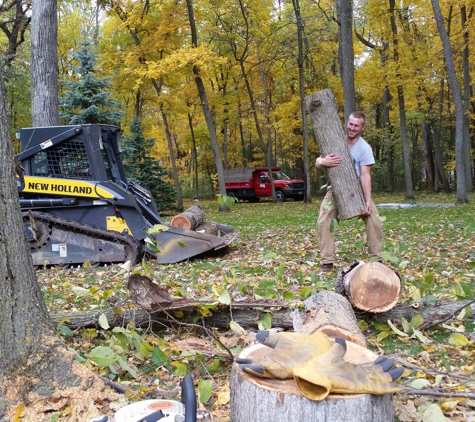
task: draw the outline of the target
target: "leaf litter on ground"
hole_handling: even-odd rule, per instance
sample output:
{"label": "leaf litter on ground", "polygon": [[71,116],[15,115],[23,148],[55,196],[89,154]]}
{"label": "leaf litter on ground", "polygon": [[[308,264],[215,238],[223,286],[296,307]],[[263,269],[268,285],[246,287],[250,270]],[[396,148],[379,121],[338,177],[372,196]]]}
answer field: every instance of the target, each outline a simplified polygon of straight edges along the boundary
{"label": "leaf litter on ground", "polygon": [[[134,308],[126,286],[128,277],[135,272],[146,275],[168,291],[172,297],[217,301],[271,299],[301,302],[310,295],[322,290],[332,290],[335,274],[320,274],[316,224],[321,197],[309,204],[298,202],[273,203],[268,201],[232,204],[230,213],[219,213],[216,201],[201,201],[208,219],[235,227],[240,237],[226,250],[171,265],[159,265],[152,261],[130,268],[118,265],[93,269],[86,264],[80,268],[38,270],[38,279],[50,312],[106,311],[112,308],[118,313]],[[212,331],[218,339],[196,326],[166,327],[157,332],[133,326],[122,327],[122,332],[107,327],[103,316],[99,327],[68,330],[66,319],[58,328],[67,345],[85,365],[100,375],[126,387],[127,400],[134,401],[176,394],[179,381],[186,373],[193,373],[201,410],[209,410],[216,422],[229,420],[229,374],[231,362],[225,348],[235,354],[251,343],[257,327],[238,327],[232,324],[228,332]],[[475,290],[475,211],[470,203],[451,207],[418,207],[403,209],[379,209],[385,236],[384,257],[387,264],[400,274],[404,286],[400,302],[412,303],[429,298],[450,300],[473,299]],[[399,421],[475,420],[475,399],[455,396],[475,394],[474,377],[475,356],[473,312],[466,312],[424,333],[425,343],[420,336],[402,336],[397,334],[411,325],[394,327],[369,321],[361,322],[371,348],[394,358],[407,367],[404,384],[419,386],[418,390],[444,392],[448,397],[404,393],[394,397],[395,414]],[[366,260],[364,223],[355,219],[338,223],[336,227],[337,270],[359,259]],[[454,195],[420,195],[418,203],[455,203]],[[375,203],[409,202],[400,196],[375,195]],[[272,314],[258,326],[265,329],[272,326]]]}

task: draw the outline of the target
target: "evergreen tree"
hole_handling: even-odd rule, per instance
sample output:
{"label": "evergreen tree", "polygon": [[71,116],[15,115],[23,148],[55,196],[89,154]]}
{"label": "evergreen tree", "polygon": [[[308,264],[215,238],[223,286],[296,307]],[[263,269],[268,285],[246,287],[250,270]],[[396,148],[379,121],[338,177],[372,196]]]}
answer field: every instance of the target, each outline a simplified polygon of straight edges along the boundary
{"label": "evergreen tree", "polygon": [[140,121],[136,116],[131,123],[130,128],[131,136],[122,136],[122,148],[124,159],[124,165],[127,176],[129,180],[139,182],[149,189],[156,203],[159,212],[175,210],[176,193],[172,185],[164,181],[162,177],[167,176],[167,171],[163,168],[158,160],[149,156],[151,149],[156,141],[153,138],[145,139]]}
{"label": "evergreen tree", "polygon": [[96,57],[92,43],[87,40],[81,42],[79,50],[73,53],[72,58],[77,64],[71,65],[72,75],[72,79],[61,81],[69,88],[65,92],[65,96],[60,99],[60,107],[61,105],[60,117],[65,124],[89,124],[98,123],[115,125],[119,125],[122,112],[118,110],[121,104],[110,100],[111,93],[107,91],[111,86],[108,78],[99,78],[101,71],[95,69],[96,63]]}

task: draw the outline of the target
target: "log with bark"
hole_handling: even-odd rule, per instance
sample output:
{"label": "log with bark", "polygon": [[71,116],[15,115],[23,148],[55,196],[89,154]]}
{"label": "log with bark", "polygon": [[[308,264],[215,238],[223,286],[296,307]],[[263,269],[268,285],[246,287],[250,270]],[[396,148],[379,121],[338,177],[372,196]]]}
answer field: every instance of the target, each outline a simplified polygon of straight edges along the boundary
{"label": "log with bark", "polygon": [[329,291],[323,291],[311,296],[304,301],[305,309],[303,313],[298,312],[293,314],[294,318],[294,327],[295,331],[310,334],[316,331],[321,331],[333,338],[340,337],[366,348],[366,339],[360,329],[352,307],[349,301],[342,295]]}
{"label": "log with bark", "polygon": [[335,280],[335,291],[347,297],[352,306],[360,310],[368,312],[377,313],[385,312],[393,308],[399,300],[402,287],[399,275],[381,262],[370,262],[356,261],[356,262],[340,271]]}
{"label": "log with bark", "polygon": [[170,226],[182,228],[188,230],[195,230],[199,227],[205,225],[205,213],[203,209],[200,205],[194,205],[186,210],[182,213],[175,216],[171,219]]}
{"label": "log with bark", "polygon": [[[100,327],[99,319],[103,314],[107,317],[110,327],[125,326],[129,323],[133,323],[138,327],[160,330],[171,327],[177,327],[177,321],[185,323],[196,323],[197,318],[203,317],[200,311],[200,305],[208,305],[213,303],[191,299],[179,299],[153,313],[141,308],[126,309],[114,308],[77,312],[50,312],[50,318],[55,326],[63,324],[72,329]],[[262,301],[233,302],[228,306],[221,305],[212,311],[212,315],[202,319],[205,325],[219,329],[227,330],[232,320],[247,329],[256,330],[259,322],[267,314],[272,315],[272,326],[289,330],[294,329],[294,317],[291,310],[298,303],[279,301],[266,300]],[[475,315],[475,303],[471,300],[454,301],[442,300],[434,303],[421,301],[411,303],[399,304],[389,311],[377,314],[372,314],[355,310],[356,318],[370,320],[374,318],[383,323],[390,320],[394,323],[399,323],[403,318],[409,321],[414,317],[419,315],[423,317],[424,323],[418,329],[424,329],[455,318],[465,307],[470,307],[467,317]],[[174,319],[170,318],[168,314],[173,315]]]}
{"label": "log with bark", "polygon": [[313,130],[322,156],[325,156],[332,153],[342,158],[341,163],[335,167],[328,168],[328,173],[333,189],[334,198],[339,211],[341,221],[361,216],[366,213],[366,207],[364,198],[360,183],[357,177],[353,161],[347,144],[345,135],[338,112],[337,102],[331,90],[326,89],[305,97],[306,108],[311,120]]}

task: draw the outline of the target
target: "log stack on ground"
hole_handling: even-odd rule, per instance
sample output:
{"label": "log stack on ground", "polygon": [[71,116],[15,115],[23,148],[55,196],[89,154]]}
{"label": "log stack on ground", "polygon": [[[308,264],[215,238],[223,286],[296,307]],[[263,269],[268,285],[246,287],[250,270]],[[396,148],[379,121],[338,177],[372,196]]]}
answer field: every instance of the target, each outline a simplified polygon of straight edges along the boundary
{"label": "log stack on ground", "polygon": [[343,158],[341,162],[337,167],[328,168],[328,174],[331,183],[336,204],[338,208],[341,220],[345,220],[361,216],[366,212],[366,207],[364,198],[360,183],[358,180],[354,166],[346,140],[346,137],[338,113],[337,102],[331,90],[327,89],[317,92],[305,98],[305,102],[312,126],[322,157],[332,153]]}
{"label": "log stack on ground", "polygon": [[365,312],[378,313],[386,312],[395,307],[398,302],[401,292],[402,286],[400,278],[394,271],[382,263],[378,262],[368,262],[358,261],[343,269],[337,276],[335,282],[335,291],[346,297],[354,308]]}
{"label": "log stack on ground", "polygon": [[[392,394],[378,396],[369,394],[330,394],[326,399],[319,401],[310,400],[303,395],[293,379],[286,380],[257,377],[242,371],[235,362],[231,371],[230,381],[231,397],[231,422],[250,422],[261,421],[284,422],[319,421],[360,422],[373,422],[390,421],[394,420]],[[365,347],[366,341],[357,323],[353,308],[345,297],[333,292],[320,292],[307,299],[305,304],[306,310],[301,320],[295,317],[298,313],[293,313],[295,331],[310,333],[317,329],[324,332],[330,337],[344,337],[347,341],[347,351],[343,359],[356,364],[376,361],[377,355]],[[269,348],[261,344],[257,344],[242,350],[239,358],[255,360],[269,352]]]}

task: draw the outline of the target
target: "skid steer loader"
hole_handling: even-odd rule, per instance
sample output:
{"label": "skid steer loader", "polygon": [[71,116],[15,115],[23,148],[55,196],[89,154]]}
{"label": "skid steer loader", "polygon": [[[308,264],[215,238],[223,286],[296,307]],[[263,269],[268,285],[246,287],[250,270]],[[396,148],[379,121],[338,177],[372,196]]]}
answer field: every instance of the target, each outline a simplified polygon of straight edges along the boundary
{"label": "skid steer loader", "polygon": [[[97,124],[84,125],[26,128],[17,131],[17,138],[21,143],[21,152],[15,156],[18,189],[25,230],[35,266],[40,267],[47,265],[62,267],[88,262],[92,266],[130,261],[137,264],[147,252],[154,256],[159,263],[174,263],[229,245],[237,235],[232,227],[219,225],[219,236],[168,226],[157,234],[151,236],[147,231],[156,225],[167,225],[160,217],[150,192],[141,185],[127,180],[124,169],[120,147],[120,131],[117,127]],[[153,252],[146,246],[151,238],[160,252]]]}

